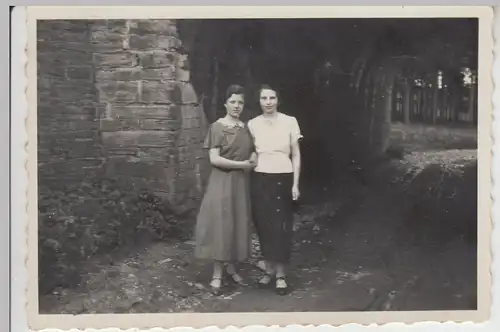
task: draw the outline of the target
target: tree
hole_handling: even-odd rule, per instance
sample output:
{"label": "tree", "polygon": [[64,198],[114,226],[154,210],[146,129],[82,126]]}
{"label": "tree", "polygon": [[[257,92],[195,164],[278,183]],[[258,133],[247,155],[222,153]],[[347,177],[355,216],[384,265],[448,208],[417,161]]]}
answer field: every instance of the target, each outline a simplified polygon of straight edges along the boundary
{"label": "tree", "polygon": [[[406,123],[411,122],[410,101],[414,94],[421,95],[423,108],[428,109],[431,121],[437,122],[438,99],[442,93],[436,89],[437,72],[442,70],[450,97],[447,101],[453,105],[457,94],[456,73],[466,64],[473,69],[477,67],[477,20],[417,18],[413,19],[354,19],[234,20],[205,20],[198,24],[198,45],[194,53],[193,78],[200,93],[210,96],[216,101],[209,109],[221,106],[221,94],[227,84],[239,81],[254,90],[257,83],[269,83],[275,85],[282,93],[281,100],[287,112],[294,112],[308,134],[328,143],[327,147],[336,164],[355,163],[369,163],[371,158],[384,152],[388,145],[393,101],[397,89],[403,86],[403,118]],[[256,99],[251,97],[251,108],[257,108]],[[434,87],[433,92],[428,89],[429,85]],[[197,72],[195,68],[205,68]]]}

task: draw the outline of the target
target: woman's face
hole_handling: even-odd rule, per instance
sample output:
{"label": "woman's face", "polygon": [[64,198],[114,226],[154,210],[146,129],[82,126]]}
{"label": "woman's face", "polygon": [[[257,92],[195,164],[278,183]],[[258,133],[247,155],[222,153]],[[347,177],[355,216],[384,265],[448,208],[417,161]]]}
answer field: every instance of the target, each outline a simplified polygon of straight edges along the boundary
{"label": "woman's face", "polygon": [[278,102],[277,96],[275,91],[267,89],[263,89],[260,93],[260,104],[261,108],[264,113],[272,113],[276,111]]}
{"label": "woman's face", "polygon": [[232,94],[231,97],[226,100],[225,107],[228,115],[235,118],[239,118],[240,115],[243,110],[244,104],[244,96],[240,94]]}

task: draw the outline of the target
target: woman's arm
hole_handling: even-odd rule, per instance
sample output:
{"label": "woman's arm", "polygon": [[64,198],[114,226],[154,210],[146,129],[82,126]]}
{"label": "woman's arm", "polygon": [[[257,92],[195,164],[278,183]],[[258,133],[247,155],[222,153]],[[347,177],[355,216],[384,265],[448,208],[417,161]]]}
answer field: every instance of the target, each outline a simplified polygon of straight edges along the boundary
{"label": "woman's arm", "polygon": [[299,142],[302,138],[301,132],[297,121],[294,117],[293,119],[291,131],[291,159],[293,170],[293,183],[292,192],[294,200],[298,200],[300,195],[299,186],[301,167],[301,156]]}
{"label": "woman's arm", "polygon": [[209,150],[209,155],[210,163],[214,166],[223,168],[240,169],[246,169],[251,167],[251,165],[249,161],[236,161],[225,158],[220,156],[219,148],[213,148]]}
{"label": "woman's arm", "polygon": [[298,189],[299,185],[301,166],[301,156],[299,142],[294,140],[291,144],[291,158],[293,169],[293,187]]}
{"label": "woman's arm", "polygon": [[253,120],[250,120],[247,125],[252,141],[253,149],[253,151],[250,156],[250,160],[255,163],[257,163],[258,156],[256,152],[255,141],[255,137],[253,125]]}
{"label": "woman's arm", "polygon": [[206,137],[204,143],[203,147],[209,150],[209,158],[211,165],[221,168],[232,169],[245,169],[249,168],[250,162],[248,161],[236,161],[225,158],[220,156],[220,148],[222,144],[223,136],[222,132],[219,126],[214,123],[210,127]]}

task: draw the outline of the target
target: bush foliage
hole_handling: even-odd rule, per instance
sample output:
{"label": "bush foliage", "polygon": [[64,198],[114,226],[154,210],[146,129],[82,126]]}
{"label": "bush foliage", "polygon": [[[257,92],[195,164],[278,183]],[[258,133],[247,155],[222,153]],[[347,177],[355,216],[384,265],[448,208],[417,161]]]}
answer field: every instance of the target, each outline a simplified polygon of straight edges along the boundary
{"label": "bush foliage", "polygon": [[111,251],[124,245],[131,245],[145,238],[161,240],[171,237],[182,237],[190,235],[190,214],[178,215],[162,200],[150,192],[127,190],[112,181],[100,182],[87,182],[62,190],[51,190],[44,186],[39,187],[39,266],[40,292],[45,293],[57,286],[75,287],[79,282],[78,264],[97,254]]}

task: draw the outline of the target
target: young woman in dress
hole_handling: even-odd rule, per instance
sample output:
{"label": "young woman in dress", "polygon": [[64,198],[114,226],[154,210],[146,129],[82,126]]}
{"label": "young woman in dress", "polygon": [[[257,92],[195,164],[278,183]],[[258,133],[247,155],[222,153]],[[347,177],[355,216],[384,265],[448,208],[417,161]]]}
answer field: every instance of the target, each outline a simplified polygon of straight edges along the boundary
{"label": "young woman in dress", "polygon": [[255,160],[250,160],[254,151],[253,141],[247,127],[239,118],[244,106],[244,88],[238,85],[232,85],[226,91],[225,100],[226,116],[211,124],[204,143],[204,148],[209,149],[209,157],[212,168],[205,194],[198,214],[195,235],[196,242],[195,257],[202,259],[210,259],[214,261],[213,275],[210,285],[213,294],[217,295],[221,293],[222,281],[224,266],[232,280],[237,283],[243,285],[244,281],[236,271],[233,263],[246,260],[250,253],[251,248],[249,180],[249,170],[255,167]]}
{"label": "young woman in dress", "polygon": [[299,183],[301,160],[299,141],[302,137],[298,123],[295,117],[286,115],[277,111],[278,101],[277,91],[264,84],[259,91],[259,97],[262,114],[249,121],[248,126],[253,137],[257,156],[257,165],[254,170],[251,183],[252,215],[259,239],[261,251],[265,261],[266,273],[257,283],[262,286],[269,286],[275,280],[275,289],[278,294],[285,294],[288,289],[285,273],[285,266],[290,260],[292,245],[293,219],[293,201],[298,199],[300,194]]}

